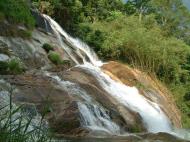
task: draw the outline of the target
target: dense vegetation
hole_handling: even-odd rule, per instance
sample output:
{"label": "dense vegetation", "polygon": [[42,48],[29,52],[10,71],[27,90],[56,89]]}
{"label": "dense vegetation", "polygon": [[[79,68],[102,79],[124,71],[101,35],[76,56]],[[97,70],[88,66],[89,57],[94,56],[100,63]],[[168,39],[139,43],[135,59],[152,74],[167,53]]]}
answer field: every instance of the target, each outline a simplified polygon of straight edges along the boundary
{"label": "dense vegetation", "polygon": [[35,24],[34,18],[31,15],[29,7],[26,2],[25,0],[1,0],[0,3],[0,17],[1,17],[0,19],[6,18],[7,20],[13,24],[22,24],[28,27],[29,28],[33,28]]}
{"label": "dense vegetation", "polygon": [[[31,36],[31,31],[34,27],[35,25],[35,21],[32,15],[31,14],[29,6],[26,1],[27,0],[0,0],[0,35],[7,36],[12,36],[26,38],[30,38]],[[17,25],[24,27],[24,29],[19,29],[18,30]],[[10,25],[3,21],[7,20]]]}
{"label": "dense vegetation", "polygon": [[72,1],[64,0],[33,0],[34,5],[42,12],[52,16],[64,27],[64,29],[73,35],[79,37],[93,47],[102,59],[107,60],[118,60],[134,67],[155,75],[170,88],[174,95],[177,103],[183,114],[183,123],[184,127],[190,127],[190,94],[190,39],[190,13],[183,4],[181,0],[128,0],[126,4],[119,0],[70,0]]}

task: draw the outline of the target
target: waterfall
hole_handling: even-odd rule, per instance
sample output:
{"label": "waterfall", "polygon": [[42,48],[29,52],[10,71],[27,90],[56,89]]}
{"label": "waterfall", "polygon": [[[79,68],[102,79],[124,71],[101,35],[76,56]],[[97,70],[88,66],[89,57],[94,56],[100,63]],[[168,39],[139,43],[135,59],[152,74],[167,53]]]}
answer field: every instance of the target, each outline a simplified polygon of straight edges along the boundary
{"label": "waterfall", "polygon": [[[78,39],[75,39],[70,36],[52,19],[48,15],[43,15],[45,19],[47,19],[60,42],[61,46],[65,51],[77,65],[77,67],[84,69],[93,75],[104,89],[115,99],[127,107],[131,110],[139,113],[143,120],[144,124],[148,131],[153,133],[160,132],[166,132],[170,133],[172,130],[171,125],[169,120],[165,114],[161,109],[158,104],[150,101],[140,94],[136,87],[130,87],[111,79],[111,78],[102,71],[100,67],[103,64],[98,58],[92,49]],[[101,123],[107,124],[104,128],[110,130],[110,125],[106,121],[109,120],[109,116],[105,114],[103,110],[97,108],[93,104],[90,109],[90,107],[84,103],[78,103],[79,109],[85,111],[85,113],[81,115],[85,120],[82,122],[87,125],[90,124],[94,127],[99,127]],[[75,56],[76,53],[82,60],[84,62],[80,64]],[[106,115],[98,119],[100,111]],[[117,126],[112,125],[111,127],[114,129],[118,129]],[[95,122],[98,120],[100,122]],[[93,109],[93,113],[91,113],[92,111]]]}

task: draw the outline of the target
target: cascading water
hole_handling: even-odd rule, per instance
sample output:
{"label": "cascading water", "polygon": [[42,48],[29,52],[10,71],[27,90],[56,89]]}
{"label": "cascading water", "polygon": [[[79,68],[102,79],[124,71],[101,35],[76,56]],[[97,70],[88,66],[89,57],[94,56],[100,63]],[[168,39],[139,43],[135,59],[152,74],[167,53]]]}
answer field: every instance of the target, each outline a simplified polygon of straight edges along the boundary
{"label": "cascading water", "polygon": [[54,76],[48,73],[46,75],[56,80],[61,86],[64,90],[68,92],[76,98],[78,98],[77,100],[78,108],[80,112],[81,116],[81,123],[83,127],[86,127],[92,130],[97,131],[103,131],[110,134],[120,134],[121,132],[120,127],[111,120],[111,119],[104,108],[89,96],[86,91],[81,88],[76,84],[68,81],[61,80],[58,76]]}
{"label": "cascading water", "polygon": [[143,119],[145,125],[149,132],[171,132],[171,126],[169,120],[159,107],[158,104],[151,102],[141,95],[140,95],[138,90],[134,87],[129,87],[113,80],[107,75],[101,71],[101,69],[91,65],[92,64],[83,64],[85,65],[80,65],[79,67],[84,69],[91,73],[92,75],[96,77],[96,78],[104,89],[111,95],[120,102],[132,110],[139,113]]}
{"label": "cascading water", "polygon": [[69,47],[69,46],[74,49],[76,55],[77,54],[83,61],[83,63],[87,63],[89,59],[90,63],[91,63],[96,66],[101,66],[102,64],[102,62],[98,60],[98,58],[94,51],[89,48],[89,46],[82,42],[78,39],[75,39],[70,36],[62,29],[60,25],[53,20],[53,19],[48,16],[44,14],[45,15],[43,15],[46,20],[48,20],[52,28],[52,29],[56,35],[60,42],[61,46],[65,51],[71,58],[76,64],[80,64],[79,63],[73,52]]}
{"label": "cascading water", "polygon": [[[82,68],[93,75],[98,81],[105,90],[106,91],[114,98],[118,101],[120,102],[130,109],[134,111],[139,113],[143,120],[145,126],[149,132],[153,132],[154,133],[159,132],[163,132],[172,133],[173,135],[171,123],[167,117],[161,109],[158,104],[152,102],[141,95],[138,90],[134,87],[130,87],[111,79],[111,78],[102,71],[100,67],[103,63],[99,61],[95,53],[85,44],[78,39],[75,39],[71,37],[52,19],[48,16],[47,15],[43,15],[46,20],[48,20],[53,30],[57,36],[58,39],[60,40],[61,46],[69,55],[73,61],[77,64],[77,67]],[[95,118],[94,113],[92,113],[92,108],[90,112],[89,110],[90,110],[88,106],[83,103],[78,103],[79,109],[86,112],[82,114],[84,119],[83,123],[87,125],[90,124],[94,126],[92,127],[99,127],[99,123],[103,123],[101,119],[96,119],[96,121],[94,120]],[[77,54],[83,60],[83,64],[79,64],[79,63],[75,57],[71,50],[74,50],[75,54]],[[109,116],[107,115],[102,118],[107,118],[106,121],[109,120]],[[118,129],[118,127],[112,125],[112,129]],[[98,110],[95,110],[96,106],[94,106],[94,112]],[[103,110],[99,109],[99,111],[105,112]],[[97,118],[99,112],[98,111],[96,115]],[[73,49],[69,49],[70,46]],[[106,129],[109,129],[108,125]],[[85,99],[87,98],[85,95]],[[98,120],[99,122],[95,122]],[[113,130],[111,131],[114,132]]]}

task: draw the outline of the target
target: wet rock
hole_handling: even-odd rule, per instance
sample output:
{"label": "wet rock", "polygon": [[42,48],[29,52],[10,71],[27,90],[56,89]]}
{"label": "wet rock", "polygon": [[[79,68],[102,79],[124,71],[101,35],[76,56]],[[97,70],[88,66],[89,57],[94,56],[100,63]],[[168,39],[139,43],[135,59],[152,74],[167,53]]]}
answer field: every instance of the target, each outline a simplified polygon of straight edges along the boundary
{"label": "wet rock", "polygon": [[34,17],[36,22],[36,26],[39,28],[41,28],[44,32],[53,33],[53,31],[50,25],[49,26],[49,22],[46,21],[41,14],[40,12],[39,14],[39,11],[35,9],[31,9],[31,12]]}

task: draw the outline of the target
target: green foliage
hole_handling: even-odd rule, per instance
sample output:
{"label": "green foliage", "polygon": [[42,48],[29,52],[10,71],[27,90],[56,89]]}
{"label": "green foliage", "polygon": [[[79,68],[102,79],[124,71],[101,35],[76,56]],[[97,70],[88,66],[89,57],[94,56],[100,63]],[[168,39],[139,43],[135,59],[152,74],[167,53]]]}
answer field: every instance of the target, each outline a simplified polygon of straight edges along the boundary
{"label": "green foliage", "polygon": [[12,60],[8,62],[8,72],[10,72],[12,74],[21,74],[23,71],[22,65],[21,64],[18,60],[14,59],[12,59]]}
{"label": "green foliage", "polygon": [[190,92],[186,92],[184,96],[185,101],[190,101]]}
{"label": "green foliage", "polygon": [[12,60],[4,62],[5,61],[1,61],[0,64],[0,74],[21,74],[24,70],[20,62],[16,59],[12,59]]}
{"label": "green foliage", "polygon": [[21,110],[23,109],[22,106],[18,107],[13,104],[12,99],[12,93],[10,96],[9,103],[7,102],[0,105],[0,141],[3,142],[50,142],[51,140],[49,137],[48,131],[44,128],[43,129],[42,124],[43,120],[41,120],[39,126],[34,126],[33,121],[32,123],[33,117],[29,117],[28,114],[25,113]]}
{"label": "green foliage", "polygon": [[3,13],[8,21],[14,24],[23,24],[29,28],[32,29],[34,27],[35,23],[35,22],[32,16],[31,15],[30,10],[25,0],[1,0],[0,3],[0,12]]}
{"label": "green foliage", "polygon": [[59,54],[53,51],[51,51],[48,56],[48,57],[52,63],[53,62],[55,65],[59,65],[63,63],[63,62]]}
{"label": "green foliage", "polygon": [[45,44],[44,43],[42,47],[48,54],[50,51],[54,51],[54,49],[50,44],[46,43]]}

